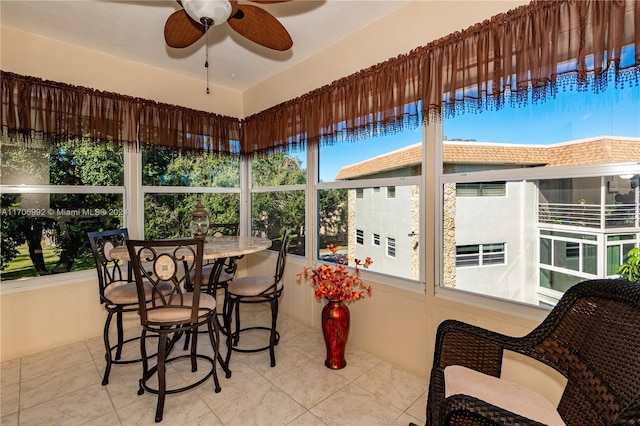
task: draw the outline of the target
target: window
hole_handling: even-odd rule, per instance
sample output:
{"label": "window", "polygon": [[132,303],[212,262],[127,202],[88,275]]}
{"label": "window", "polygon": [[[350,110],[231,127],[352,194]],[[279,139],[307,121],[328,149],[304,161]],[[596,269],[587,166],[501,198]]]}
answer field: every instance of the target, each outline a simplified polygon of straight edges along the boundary
{"label": "window", "polygon": [[484,183],[460,183],[456,184],[456,197],[466,196],[472,197],[479,196],[506,196],[506,186],[505,182],[486,182]]}
{"label": "window", "polygon": [[240,200],[240,175],[239,158],[230,156],[207,153],[182,153],[150,148],[142,152],[142,176],[144,200],[144,236],[148,239],[180,238],[193,236],[189,226],[191,215],[200,200],[209,214],[209,223],[230,223],[239,222]]}
{"label": "window", "polygon": [[306,204],[305,200],[307,172],[306,163],[306,151],[289,153],[277,152],[254,158],[251,163],[251,234],[271,239],[273,243],[270,250],[278,251],[281,245],[281,238],[286,228],[291,230],[289,246],[289,254],[305,255]]}
{"label": "window", "polygon": [[634,247],[638,246],[638,235],[632,234],[624,234],[620,235],[611,235],[607,237],[607,252],[606,273],[607,277],[618,277],[617,270],[619,266],[626,262],[627,258],[626,254]]}
{"label": "window", "polygon": [[497,243],[495,244],[486,244],[457,246],[456,249],[456,267],[493,265],[505,263],[505,243]]}
{"label": "window", "polygon": [[[636,119],[639,110],[640,88],[628,86],[616,88],[613,83],[595,95],[590,91],[561,91],[552,99],[518,107],[504,106],[501,110],[481,112],[480,121],[477,114],[465,114],[443,119],[442,170],[440,177],[442,231],[441,236],[441,286],[536,305],[552,303],[574,284],[587,279],[616,276],[615,271],[631,248],[638,245],[640,233],[639,165],[629,163],[629,153],[638,158],[637,148],[640,144],[640,128]],[[504,247],[481,244],[487,241],[503,241]],[[606,154],[612,150],[628,153],[617,157]],[[510,251],[507,265],[505,254],[506,246]],[[487,264],[492,268],[472,268]]]}
{"label": "window", "polygon": [[64,273],[96,268],[85,236],[88,231],[117,228],[124,225],[128,214],[124,202],[124,149],[113,144],[96,144],[85,141],[67,141],[56,143],[34,142],[27,146],[16,146],[3,139],[1,146],[2,159],[0,163],[2,238],[0,277],[3,282],[24,278]]}
{"label": "window", "polygon": [[389,186],[391,187],[387,187],[387,198],[395,198],[396,196],[396,190],[395,186]]}
{"label": "window", "polygon": [[393,238],[389,238],[389,236],[386,240],[387,250],[387,255],[390,257],[395,257],[396,255],[396,240]]}
{"label": "window", "polygon": [[[323,249],[328,243],[332,243],[350,259],[364,259],[371,256],[373,263],[366,273],[378,273],[404,279],[403,286],[421,291],[425,288],[421,281],[421,247],[419,233],[412,234],[413,230],[420,229],[422,219],[420,214],[422,171],[422,128],[416,128],[388,135],[376,136],[338,145],[321,144],[318,151],[319,182],[316,187],[319,208],[318,223],[319,258],[328,255]],[[382,229],[386,235],[392,235],[396,237],[391,247],[382,244]]]}

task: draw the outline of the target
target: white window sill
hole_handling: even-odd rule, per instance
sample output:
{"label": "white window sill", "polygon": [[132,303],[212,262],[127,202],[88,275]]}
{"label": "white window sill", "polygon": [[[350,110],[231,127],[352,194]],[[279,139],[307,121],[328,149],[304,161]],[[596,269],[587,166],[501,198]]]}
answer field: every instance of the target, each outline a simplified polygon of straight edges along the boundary
{"label": "white window sill", "polygon": [[0,285],[0,294],[4,295],[37,290],[75,284],[88,281],[97,280],[96,270],[91,269],[83,271],[71,272],[59,274],[53,274],[45,276],[22,279],[9,281],[3,281]]}

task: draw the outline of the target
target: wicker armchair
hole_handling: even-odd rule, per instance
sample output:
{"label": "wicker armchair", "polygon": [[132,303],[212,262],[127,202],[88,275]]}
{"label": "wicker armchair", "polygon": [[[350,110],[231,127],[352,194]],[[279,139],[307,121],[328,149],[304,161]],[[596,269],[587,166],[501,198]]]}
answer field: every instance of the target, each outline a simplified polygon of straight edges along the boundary
{"label": "wicker armchair", "polygon": [[[603,280],[584,281],[572,287],[540,325],[525,337],[510,337],[453,320],[444,321],[438,328],[434,361],[431,373],[427,409],[427,425],[529,425],[554,424],[542,413],[544,409],[527,396],[525,400],[516,401],[519,390],[513,391],[513,386],[500,378],[503,351],[508,350],[531,357],[555,369],[568,380],[557,409],[551,405],[551,416],[559,416],[559,421],[571,426],[618,425],[640,425],[640,285],[622,280]],[[499,397],[500,407],[487,402],[478,396],[451,390],[453,380],[460,371],[478,376],[484,383],[479,394],[489,387]],[[464,386],[471,384],[468,379],[460,382]],[[446,390],[445,375],[450,388]]]}

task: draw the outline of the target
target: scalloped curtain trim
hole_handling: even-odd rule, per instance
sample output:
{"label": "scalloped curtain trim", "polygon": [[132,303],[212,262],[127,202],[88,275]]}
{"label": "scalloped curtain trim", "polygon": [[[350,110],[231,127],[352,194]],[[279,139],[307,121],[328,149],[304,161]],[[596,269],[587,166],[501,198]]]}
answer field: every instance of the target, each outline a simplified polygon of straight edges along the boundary
{"label": "scalloped curtain trim", "polygon": [[[308,93],[241,120],[234,118],[146,100],[2,72],[0,117],[3,130],[14,140],[26,142],[39,135],[52,141],[73,138],[122,143],[136,148],[157,146],[175,149],[251,155],[303,148],[308,145],[337,143],[416,127],[427,121],[465,112],[500,108],[507,104],[522,106],[554,97],[559,89],[570,87],[597,93],[614,78],[616,85],[637,84],[640,78],[640,2],[633,0],[535,0],[530,4],[495,16],[488,20],[341,79]],[[625,60],[621,50],[628,45],[635,47],[633,59]]]}

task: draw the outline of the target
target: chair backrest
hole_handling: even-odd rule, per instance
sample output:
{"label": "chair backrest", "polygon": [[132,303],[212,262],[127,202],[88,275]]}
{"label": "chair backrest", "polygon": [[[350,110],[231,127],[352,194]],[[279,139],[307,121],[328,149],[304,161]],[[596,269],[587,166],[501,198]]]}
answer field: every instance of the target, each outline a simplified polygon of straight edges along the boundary
{"label": "chair backrest", "polygon": [[[127,240],[127,246],[135,279],[140,307],[139,313],[142,325],[155,324],[159,323],[150,320],[150,312],[160,310],[189,310],[190,313],[184,312],[179,316],[189,318],[176,323],[197,323],[199,315],[199,302],[201,285],[204,239],[177,239],[175,240]],[[185,290],[185,284],[189,284],[193,289],[188,296]],[[189,282],[191,271],[195,271],[195,278],[193,282]],[[190,303],[184,303],[186,297]],[[144,300],[152,300],[146,304]]]}
{"label": "chair backrest", "polygon": [[110,255],[112,249],[117,246],[124,245],[128,238],[128,230],[125,228],[105,231],[88,232],[87,234],[90,245],[96,266],[97,271],[101,303],[111,303],[105,296],[105,290],[109,285],[119,282],[132,280],[131,269],[130,265],[126,265],[126,277],[123,273],[121,263]]}
{"label": "chair backrest", "polygon": [[276,266],[274,278],[275,284],[281,281],[283,276],[286,262],[286,258],[289,246],[290,234],[291,231],[288,228],[283,235],[281,247],[280,247],[277,261]]}
{"label": "chair backrest", "polygon": [[640,316],[640,285],[623,280],[593,280],[577,284],[568,290],[545,320],[524,339],[530,349],[528,355],[554,368],[567,378],[567,385],[557,409],[568,425],[608,425],[622,417],[637,420],[640,413]]}
{"label": "chair backrest", "polygon": [[215,236],[235,236],[239,235],[239,223],[215,223],[209,225],[208,231],[208,235]]}

